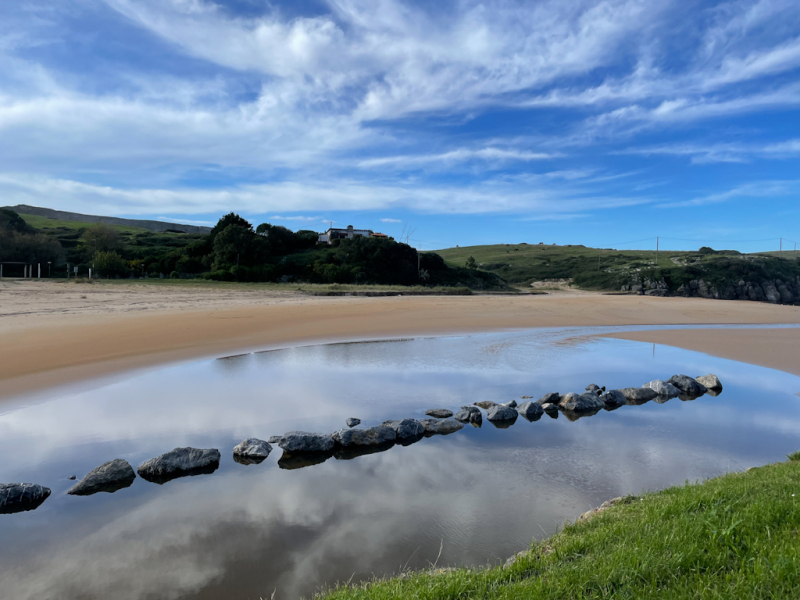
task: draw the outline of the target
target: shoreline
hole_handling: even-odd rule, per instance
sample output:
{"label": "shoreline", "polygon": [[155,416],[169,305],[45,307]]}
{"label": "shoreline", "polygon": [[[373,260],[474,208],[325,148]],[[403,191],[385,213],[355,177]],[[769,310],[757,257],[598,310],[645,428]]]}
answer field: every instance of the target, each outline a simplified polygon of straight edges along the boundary
{"label": "shoreline", "polygon": [[69,287],[40,283],[22,290],[18,297],[5,293],[0,296],[0,399],[65,383],[152,366],[237,353],[251,349],[272,349],[306,344],[416,336],[452,335],[546,327],[697,325],[693,330],[613,333],[606,336],[666,344],[800,374],[800,360],[793,358],[800,345],[800,329],[707,330],[702,325],[750,324],[767,325],[800,324],[800,307],[747,302],[637,296],[575,295],[479,296],[314,297],[284,292],[223,291],[147,290],[145,299],[137,296],[142,291],[121,286],[86,285]]}

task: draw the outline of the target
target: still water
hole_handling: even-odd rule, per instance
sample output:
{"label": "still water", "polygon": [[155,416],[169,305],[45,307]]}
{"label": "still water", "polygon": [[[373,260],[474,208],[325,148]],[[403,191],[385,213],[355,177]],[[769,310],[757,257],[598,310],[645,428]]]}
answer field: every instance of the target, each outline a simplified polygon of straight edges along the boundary
{"label": "still water", "polygon": [[[14,399],[0,406],[0,482],[30,482],[50,486],[53,495],[35,511],[0,516],[0,599],[218,599],[299,598],[331,584],[431,565],[481,565],[497,563],[609,498],[655,489],[775,461],[800,447],[800,377],[659,345],[585,337],[600,330],[572,329],[302,347],[166,367]],[[268,438],[294,429],[332,433],[349,417],[362,418],[362,427],[407,417],[423,418],[427,408],[457,408],[483,399],[501,402],[552,392],[582,391],[590,382],[618,389],[677,374],[717,374],[725,386],[721,396],[630,406],[573,421],[545,416],[532,424],[521,418],[507,430],[488,423],[379,453],[291,470],[279,468],[279,447],[260,465],[234,463],[230,449],[245,437]],[[223,460],[216,472],[155,485],[139,478],[127,489],[83,498],[65,495],[75,481],[108,459],[124,458],[134,466],[178,446],[221,449]]]}

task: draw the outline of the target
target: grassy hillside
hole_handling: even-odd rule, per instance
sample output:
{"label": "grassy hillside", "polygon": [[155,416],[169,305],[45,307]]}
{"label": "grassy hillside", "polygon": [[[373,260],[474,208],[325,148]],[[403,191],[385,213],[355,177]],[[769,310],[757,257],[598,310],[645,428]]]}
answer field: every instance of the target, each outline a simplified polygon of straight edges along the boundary
{"label": "grassy hillside", "polygon": [[723,476],[700,484],[680,486],[637,498],[628,498],[590,518],[565,527],[562,532],[533,546],[509,567],[441,569],[337,589],[322,596],[330,600],[390,600],[406,598],[508,600],[512,599],[541,600],[653,599],[800,598],[800,463],[792,461]]}
{"label": "grassy hillside", "polygon": [[[75,221],[58,220],[45,217],[20,213],[20,215],[28,224],[37,229],[44,230],[57,230],[61,229],[78,230],[82,230],[91,225],[90,223]],[[110,225],[115,229],[121,233],[133,234],[140,233],[150,233],[144,228],[128,226]]]}
{"label": "grassy hillside", "polygon": [[769,278],[793,278],[800,274],[800,263],[789,252],[780,257],[769,255],[747,255],[734,251],[716,251],[698,252],[596,249],[582,246],[555,246],[516,244],[512,245],[494,245],[453,248],[437,251],[449,264],[463,266],[470,256],[474,257],[478,268],[496,273],[513,285],[526,286],[533,282],[551,279],[572,279],[575,285],[586,289],[615,290],[639,277],[658,279],[663,278],[673,290],[693,279],[702,278],[715,283],[736,278],[756,281]]}

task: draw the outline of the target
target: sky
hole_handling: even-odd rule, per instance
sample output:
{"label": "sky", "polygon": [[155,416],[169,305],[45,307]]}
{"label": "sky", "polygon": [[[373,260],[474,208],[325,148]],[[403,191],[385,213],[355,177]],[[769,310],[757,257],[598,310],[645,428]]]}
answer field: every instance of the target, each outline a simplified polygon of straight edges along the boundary
{"label": "sky", "polygon": [[251,220],[316,231],[349,225],[381,231],[423,249],[494,243],[552,243],[624,248],[655,248],[692,249],[703,245],[749,251],[790,249],[800,240],[800,3],[796,0],[697,1],[689,0],[440,0],[428,3],[379,0],[0,0],[0,205],[27,204],[85,213],[213,225],[222,214],[233,211]]}

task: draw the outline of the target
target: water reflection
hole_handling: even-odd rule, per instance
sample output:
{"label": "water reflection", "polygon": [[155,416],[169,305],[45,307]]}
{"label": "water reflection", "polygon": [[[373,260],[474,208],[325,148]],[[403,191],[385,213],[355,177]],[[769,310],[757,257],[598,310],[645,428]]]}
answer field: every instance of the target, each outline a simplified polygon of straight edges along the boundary
{"label": "water reflection", "polygon": [[[53,496],[35,511],[0,517],[0,598],[131,598],[255,598],[308,596],[325,584],[395,572],[400,566],[423,567],[443,549],[439,565],[483,564],[499,561],[607,499],[773,461],[799,448],[798,377],[668,348],[615,340],[554,346],[551,339],[528,333],[296,349],[164,369],[26,406],[24,402],[0,416],[0,481],[40,481],[53,489]],[[255,469],[236,463],[228,452],[245,437],[266,438],[293,430],[333,432],[349,416],[361,417],[365,427],[404,417],[422,419],[429,408],[458,408],[484,399],[501,404],[522,396],[541,397],[545,392],[582,390],[592,380],[617,389],[679,373],[717,373],[726,385],[721,397],[705,396],[693,402],[651,403],[561,419],[518,420],[509,429],[467,427],[450,435],[426,437],[406,447],[348,448],[325,454],[270,457]],[[70,473],[86,473],[110,458],[121,457],[136,465],[175,445],[220,449],[224,456],[212,476],[180,478],[160,487],[140,479],[111,495],[67,497]]]}

